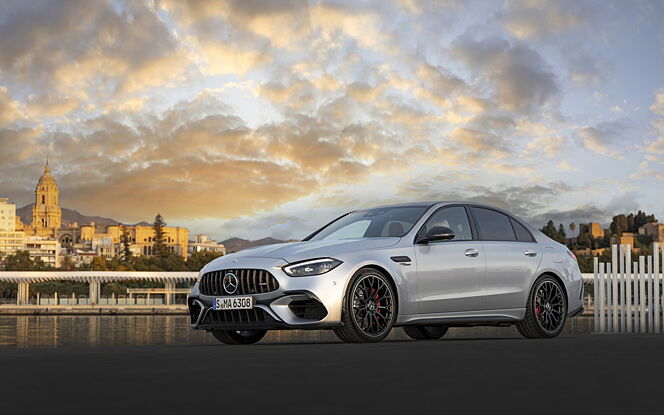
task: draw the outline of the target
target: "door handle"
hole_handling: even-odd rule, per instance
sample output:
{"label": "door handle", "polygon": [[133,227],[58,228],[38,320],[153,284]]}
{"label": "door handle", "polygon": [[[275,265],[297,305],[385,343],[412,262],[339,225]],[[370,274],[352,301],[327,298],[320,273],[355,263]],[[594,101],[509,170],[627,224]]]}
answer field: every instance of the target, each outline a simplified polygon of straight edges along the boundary
{"label": "door handle", "polygon": [[532,250],[526,250],[524,253],[524,255],[531,257],[533,257],[537,256],[537,252]]}
{"label": "door handle", "polygon": [[468,257],[476,257],[479,255],[479,251],[478,250],[473,248],[470,248],[465,250],[464,255]]}

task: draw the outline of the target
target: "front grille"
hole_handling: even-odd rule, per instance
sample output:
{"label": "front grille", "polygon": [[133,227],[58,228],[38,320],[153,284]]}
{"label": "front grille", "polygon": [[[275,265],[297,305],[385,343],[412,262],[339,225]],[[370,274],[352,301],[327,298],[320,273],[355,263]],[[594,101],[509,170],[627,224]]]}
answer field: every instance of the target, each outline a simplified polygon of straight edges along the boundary
{"label": "front grille", "polygon": [[224,291],[223,284],[223,278],[228,273],[233,273],[238,279],[238,284],[237,291],[231,295],[237,295],[260,294],[275,291],[279,286],[277,279],[266,270],[256,269],[231,269],[227,270],[215,271],[207,273],[202,276],[199,288],[200,292],[204,295],[230,295]]}
{"label": "front grille", "polygon": [[327,311],[323,305],[319,301],[311,299],[311,300],[298,301],[294,301],[289,304],[290,310],[298,317],[304,319],[321,320],[327,315]]}
{"label": "front grille", "polygon": [[[201,324],[205,325],[208,324],[222,324],[245,323],[255,323],[267,321],[265,312],[260,307],[247,310],[209,310],[206,314]],[[268,316],[269,320],[273,320]]]}

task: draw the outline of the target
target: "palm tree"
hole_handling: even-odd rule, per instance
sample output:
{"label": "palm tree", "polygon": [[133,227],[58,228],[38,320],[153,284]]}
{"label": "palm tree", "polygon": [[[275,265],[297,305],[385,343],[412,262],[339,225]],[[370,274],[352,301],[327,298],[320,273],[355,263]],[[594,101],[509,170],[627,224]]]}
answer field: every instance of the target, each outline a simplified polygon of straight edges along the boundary
{"label": "palm tree", "polygon": [[576,229],[576,224],[573,222],[569,224],[569,228],[572,232],[572,237],[574,237],[574,233]]}

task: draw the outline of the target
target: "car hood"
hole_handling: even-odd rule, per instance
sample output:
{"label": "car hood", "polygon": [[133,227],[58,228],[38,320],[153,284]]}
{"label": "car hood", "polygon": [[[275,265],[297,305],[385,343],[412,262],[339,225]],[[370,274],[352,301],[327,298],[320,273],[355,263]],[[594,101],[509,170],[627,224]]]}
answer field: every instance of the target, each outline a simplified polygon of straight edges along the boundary
{"label": "car hood", "polygon": [[221,258],[228,259],[246,257],[273,258],[283,259],[290,263],[314,258],[329,257],[334,257],[347,252],[354,252],[360,250],[372,249],[391,246],[397,243],[401,239],[397,237],[385,237],[383,238],[367,238],[313,241],[307,241],[267,245],[245,249],[239,252],[231,254]]}

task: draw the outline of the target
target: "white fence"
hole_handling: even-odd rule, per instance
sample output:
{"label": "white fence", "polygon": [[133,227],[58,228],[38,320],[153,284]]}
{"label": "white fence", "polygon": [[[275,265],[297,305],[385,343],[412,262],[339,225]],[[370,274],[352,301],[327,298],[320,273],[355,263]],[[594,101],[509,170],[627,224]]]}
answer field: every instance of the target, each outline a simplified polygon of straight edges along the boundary
{"label": "white fence", "polygon": [[629,333],[662,333],[663,293],[661,264],[664,264],[664,254],[659,244],[653,244],[653,256],[639,256],[637,261],[632,261],[632,251],[630,245],[612,245],[611,263],[599,263],[597,256],[594,261],[594,323],[596,332]]}

